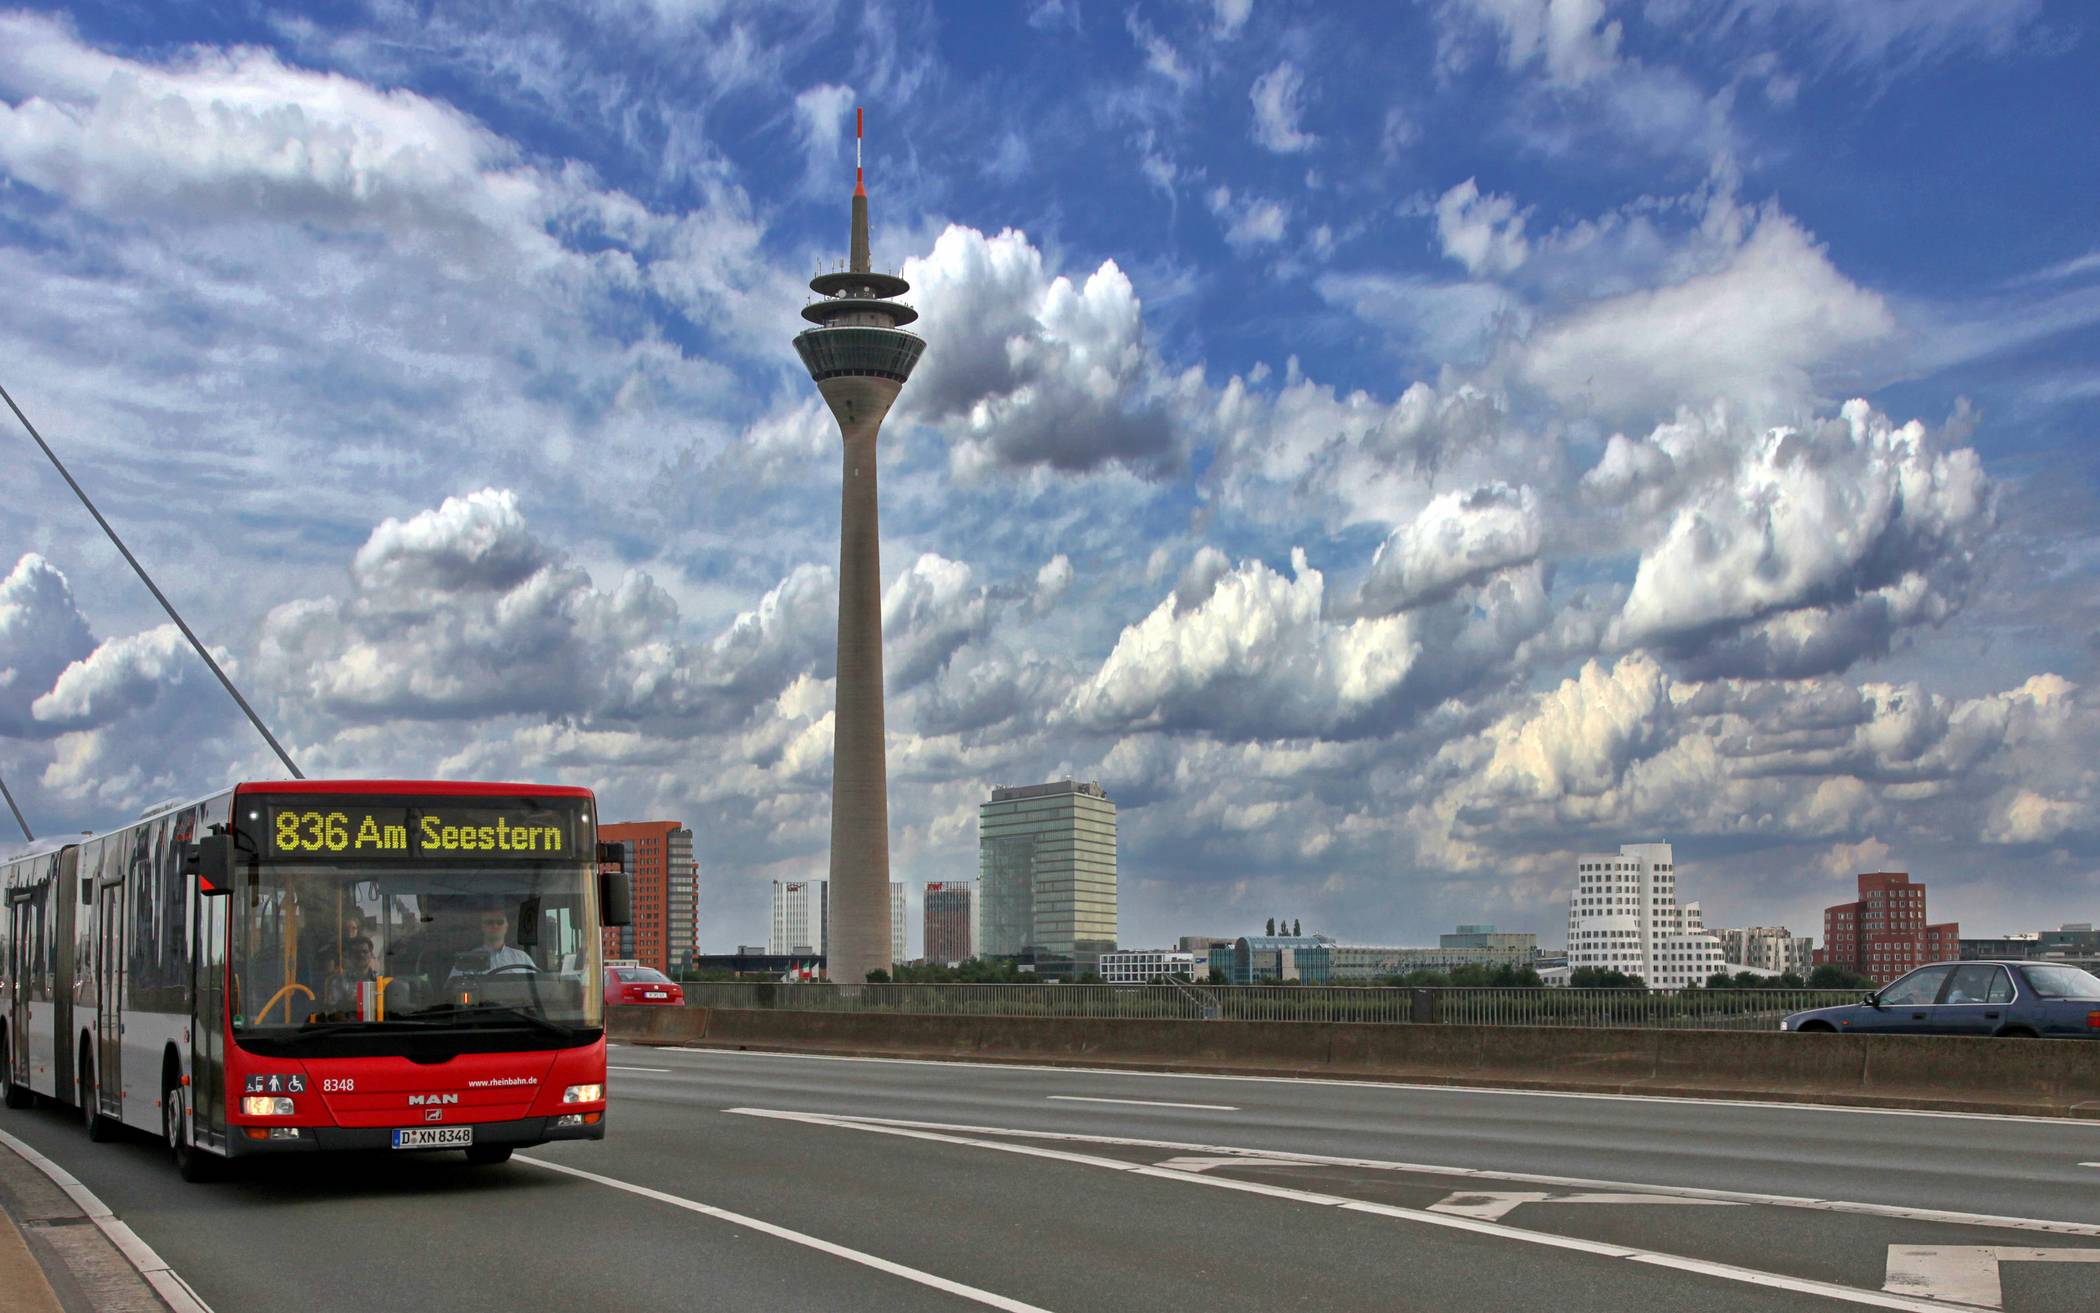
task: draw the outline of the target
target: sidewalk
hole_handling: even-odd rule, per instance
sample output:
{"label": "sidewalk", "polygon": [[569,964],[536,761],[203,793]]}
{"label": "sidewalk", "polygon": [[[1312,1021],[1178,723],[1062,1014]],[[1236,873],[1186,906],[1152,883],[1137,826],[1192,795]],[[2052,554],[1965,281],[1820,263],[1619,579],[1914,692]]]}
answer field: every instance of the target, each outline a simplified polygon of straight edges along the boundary
{"label": "sidewalk", "polygon": [[167,1305],[122,1252],[71,1196],[35,1165],[0,1140],[0,1313],[169,1313]]}

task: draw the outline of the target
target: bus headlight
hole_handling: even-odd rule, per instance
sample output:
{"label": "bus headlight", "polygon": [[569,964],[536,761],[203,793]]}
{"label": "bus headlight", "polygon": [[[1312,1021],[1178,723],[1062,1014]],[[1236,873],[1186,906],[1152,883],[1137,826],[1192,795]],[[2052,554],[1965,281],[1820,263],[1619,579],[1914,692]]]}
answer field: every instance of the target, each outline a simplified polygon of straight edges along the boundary
{"label": "bus headlight", "polygon": [[245,1096],[241,1102],[241,1112],[247,1116],[293,1116],[295,1109],[294,1101],[290,1098],[274,1096]]}
{"label": "bus headlight", "polygon": [[602,1084],[586,1084],[566,1087],[561,1101],[565,1104],[600,1102],[604,1100],[604,1088]]}

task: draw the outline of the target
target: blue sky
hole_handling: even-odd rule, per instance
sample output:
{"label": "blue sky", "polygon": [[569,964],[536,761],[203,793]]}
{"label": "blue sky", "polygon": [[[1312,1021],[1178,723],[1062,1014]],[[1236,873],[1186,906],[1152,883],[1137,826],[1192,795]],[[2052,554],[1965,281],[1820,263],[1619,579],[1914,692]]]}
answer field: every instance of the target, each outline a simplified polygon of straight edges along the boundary
{"label": "blue sky", "polygon": [[[886,430],[883,500],[895,875],[914,883],[975,873],[975,806],[992,784],[1098,777],[1122,809],[1123,939],[1141,945],[1288,916],[1351,938],[1418,943],[1460,919],[1558,933],[1574,853],[1668,839],[1711,924],[1817,923],[1858,869],[1909,868],[1979,933],[2091,917],[2100,886],[2099,516],[2100,55],[2084,8],[2007,2],[1459,0],[1422,4],[837,5],[609,0],[564,5],[86,6],[0,11],[0,355],[6,380],[315,773],[520,775],[592,784],[613,816],[678,816],[697,827],[708,948],[760,936],[768,881],[825,865],[837,441],[790,347],[811,271],[843,254],[854,105],[867,106],[876,260],[909,276],[929,352]],[[94,826],[270,764],[24,438],[0,510],[0,770],[42,829]]]}

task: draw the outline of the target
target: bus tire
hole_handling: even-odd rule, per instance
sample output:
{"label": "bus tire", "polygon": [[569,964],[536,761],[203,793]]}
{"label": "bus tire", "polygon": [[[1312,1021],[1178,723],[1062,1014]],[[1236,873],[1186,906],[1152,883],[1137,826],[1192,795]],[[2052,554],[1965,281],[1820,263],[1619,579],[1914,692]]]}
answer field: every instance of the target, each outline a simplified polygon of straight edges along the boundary
{"label": "bus tire", "polygon": [[171,1085],[163,1094],[162,1102],[164,1135],[171,1158],[181,1179],[190,1183],[200,1183],[215,1179],[217,1163],[212,1156],[194,1146],[190,1137],[186,1090],[178,1085]]}
{"label": "bus tire", "polygon": [[94,1082],[93,1060],[83,1054],[80,1065],[78,1094],[87,1136],[92,1143],[107,1143],[115,1138],[116,1124],[99,1112],[99,1097]]}
{"label": "bus tire", "polygon": [[495,1145],[473,1145],[466,1148],[465,1153],[468,1163],[475,1165],[497,1165],[507,1162],[512,1156],[513,1147],[509,1145]]}
{"label": "bus tire", "polygon": [[11,1109],[26,1109],[34,1105],[34,1095],[28,1087],[17,1082],[12,1077],[12,1056],[8,1041],[0,1036],[0,1103]]}

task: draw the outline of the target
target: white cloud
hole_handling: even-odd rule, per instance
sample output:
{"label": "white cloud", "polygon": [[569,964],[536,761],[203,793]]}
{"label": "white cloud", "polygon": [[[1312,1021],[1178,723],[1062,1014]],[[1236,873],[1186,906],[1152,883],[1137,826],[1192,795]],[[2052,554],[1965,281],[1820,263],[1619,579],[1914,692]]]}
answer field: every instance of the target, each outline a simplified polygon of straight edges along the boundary
{"label": "white cloud", "polygon": [[1166,79],[1179,90],[1185,91],[1194,85],[1196,75],[1175,47],[1132,10],[1127,16],[1126,24],[1131,35],[1145,55],[1148,69]]}
{"label": "white cloud", "polygon": [[797,129],[805,155],[805,178],[812,191],[829,183],[833,190],[839,190],[839,145],[855,101],[853,87],[822,83],[808,88],[796,95],[793,103]]}
{"label": "white cloud", "polygon": [[1196,728],[1235,738],[1280,738],[1342,734],[1397,689],[1420,652],[1401,616],[1336,624],[1323,619],[1324,577],[1294,550],[1289,579],[1252,560],[1217,580],[1207,600],[1184,612],[1170,596],[1141,621],[1126,628],[1100,669],[1067,703],[1074,720],[1095,730]]}
{"label": "white cloud", "polygon": [[1481,194],[1474,179],[1470,178],[1440,196],[1434,211],[1444,254],[1460,263],[1472,274],[1507,275],[1522,266],[1530,251],[1524,234],[1525,216],[1517,211],[1512,197]]}
{"label": "white cloud", "polygon": [[1307,150],[1318,142],[1318,137],[1301,130],[1299,123],[1303,110],[1301,99],[1304,88],[1304,74],[1286,59],[1258,78],[1250,90],[1255,125],[1254,140],[1272,152],[1289,154]]}
{"label": "white cloud", "polygon": [[1214,30],[1219,37],[1228,39],[1237,36],[1244,27],[1252,12],[1253,0],[1214,0]]}
{"label": "white cloud", "polygon": [[1451,7],[1470,10],[1476,18],[1493,26],[1500,37],[1502,61],[1512,70],[1521,70],[1535,63],[1543,64],[1549,84],[1565,87],[1579,86],[1610,72],[1617,63],[1622,27],[1617,20],[1604,22],[1605,0],[1464,0]]}
{"label": "white cloud", "polygon": [[1374,555],[1364,587],[1364,603],[1383,612],[1406,610],[1446,594],[1461,585],[1480,581],[1495,572],[1536,559],[1542,545],[1542,522],[1533,489],[1496,483],[1465,491],[1450,491],[1434,496],[1422,512],[1392,532]]}
{"label": "white cloud", "polygon": [[30,710],[67,668],[96,649],[92,635],[77,607],[67,577],[41,556],[33,552],[23,555],[0,584],[0,734],[15,737],[43,737],[51,731],[38,725]]}
{"label": "white cloud", "polygon": [[1530,711],[1507,716],[1485,735],[1493,751],[1481,774],[1482,789],[1488,794],[1523,801],[1554,801],[1568,795],[1602,795],[1618,787],[1628,765],[1666,743],[1672,722],[1668,679],[1653,659],[1637,656],[1623,659],[1607,670],[1594,661],[1585,663],[1579,674],[1539,697]]}
{"label": "white cloud", "polygon": [[1077,472],[1117,463],[1149,476],[1175,468],[1183,459],[1164,404],[1171,386],[1145,340],[1142,305],[1129,279],[1113,261],[1106,261],[1081,283],[1046,271],[1041,254],[1023,234],[1009,230],[989,238],[974,230],[953,225],[939,236],[930,255],[908,261],[904,269],[928,324],[929,348],[904,395],[900,410],[941,424],[953,442],[952,459],[965,471],[1036,465]]}
{"label": "white cloud", "polygon": [[1518,374],[1562,402],[1592,406],[1609,415],[1666,413],[1679,405],[1726,397],[1757,417],[1784,418],[1814,399],[1816,373],[1889,336],[1896,324],[1882,297],[1847,280],[1795,222],[1776,211],[1767,211],[1722,266],[1656,289],[1633,292],[1584,307],[1539,329],[1517,353]]}
{"label": "white cloud", "polygon": [[[94,728],[150,706],[162,691],[204,675],[204,667],[173,623],[137,634],[110,640],[98,646],[89,656],[68,666],[49,690],[32,704],[32,713],[39,722],[64,730]],[[225,653],[213,653],[224,669],[229,663]]]}
{"label": "white cloud", "polygon": [[892,693],[900,693],[933,676],[965,642],[984,631],[989,609],[984,591],[976,585],[969,565],[926,552],[892,582],[882,600],[882,624],[885,637],[885,687]]}
{"label": "white cloud", "polygon": [[1208,199],[1211,210],[1225,225],[1225,236],[1229,245],[1242,252],[1279,243],[1286,234],[1290,211],[1280,203],[1267,198],[1249,195],[1236,198],[1231,188],[1221,185],[1211,190]]}

